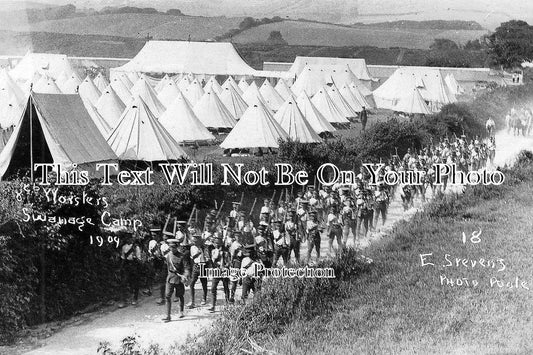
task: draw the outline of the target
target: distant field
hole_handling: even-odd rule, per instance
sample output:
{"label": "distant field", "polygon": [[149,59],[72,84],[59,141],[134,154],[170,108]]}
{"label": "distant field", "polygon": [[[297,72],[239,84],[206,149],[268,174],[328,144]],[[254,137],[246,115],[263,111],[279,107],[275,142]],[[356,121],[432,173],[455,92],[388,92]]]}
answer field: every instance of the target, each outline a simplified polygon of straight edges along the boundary
{"label": "distant field", "polygon": [[225,33],[232,28],[237,28],[243,18],[207,17],[173,16],[157,14],[111,14],[72,18],[60,20],[45,21],[32,24],[29,29],[27,24],[15,26],[11,23],[0,22],[0,29],[24,32],[29,30],[33,32],[46,32],[87,35],[102,35],[141,38],[151,35],[155,39],[188,39],[189,34],[192,40],[206,40]]}
{"label": "distant field", "polygon": [[293,21],[283,21],[285,22],[263,25],[248,30],[232,38],[235,42],[240,43],[261,42],[267,39],[271,31],[280,31],[287,42],[292,45],[340,46],[358,46],[397,47],[427,49],[435,38],[447,38],[460,43],[464,43],[468,40],[481,37],[487,31],[469,31],[463,30],[455,31],[433,30],[399,30],[385,29],[353,28],[327,24]]}

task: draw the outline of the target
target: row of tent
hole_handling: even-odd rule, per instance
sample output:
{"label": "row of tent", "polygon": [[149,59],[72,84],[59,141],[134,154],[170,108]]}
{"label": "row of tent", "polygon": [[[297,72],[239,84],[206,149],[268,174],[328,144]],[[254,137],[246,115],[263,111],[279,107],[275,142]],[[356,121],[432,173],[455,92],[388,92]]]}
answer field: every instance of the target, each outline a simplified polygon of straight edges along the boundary
{"label": "row of tent", "polygon": [[[202,83],[192,75],[166,76],[160,80],[143,75],[123,74],[112,79],[110,84],[101,73],[93,79],[88,77],[82,81],[73,73],[66,81],[77,85],[68,85],[69,93],[78,92],[85,104],[89,113],[104,136],[108,136],[117,125],[124,114],[128,105],[138,96],[142,98],[152,114],[166,127],[176,141],[182,143],[207,141],[216,139],[208,130],[231,130],[250,105],[260,101],[270,110],[271,115],[278,111],[288,100],[296,103],[296,96],[283,80],[279,80],[274,88],[267,79],[259,88],[253,80],[250,84],[243,79],[238,83],[230,76],[221,86],[214,76]],[[355,84],[345,85],[339,90],[333,82],[332,86],[324,85],[310,100],[304,90],[298,95],[299,109],[303,111],[303,102],[311,101],[312,109],[302,114],[318,134],[335,131],[331,123],[340,125],[349,123],[349,118],[355,118],[364,105],[370,106]],[[60,79],[64,77],[61,72],[56,80],[49,76],[43,75],[37,78],[37,84],[33,86],[35,92],[54,94],[62,93],[60,86],[66,87]],[[15,124],[20,115],[20,111],[13,114],[0,116],[0,127],[8,127]],[[10,78],[7,72],[3,70],[2,75],[8,79],[3,82],[11,82],[10,86],[16,86]],[[290,130],[292,139],[306,141],[305,137],[295,136],[294,130]],[[21,112],[23,102],[18,100],[17,106]]]}

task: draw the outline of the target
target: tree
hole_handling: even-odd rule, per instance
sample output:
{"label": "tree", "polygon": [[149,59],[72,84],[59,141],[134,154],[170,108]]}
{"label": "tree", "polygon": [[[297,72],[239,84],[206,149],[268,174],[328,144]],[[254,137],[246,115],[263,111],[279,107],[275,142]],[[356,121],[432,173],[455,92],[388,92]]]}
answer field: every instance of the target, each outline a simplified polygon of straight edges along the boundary
{"label": "tree", "polygon": [[177,16],[181,16],[184,14],[180,11],[182,10],[176,9],[170,9],[166,11],[167,15]]}
{"label": "tree", "polygon": [[506,68],[512,68],[520,65],[522,61],[533,59],[533,27],[524,21],[518,20],[513,20],[502,23],[487,39],[490,57],[493,64],[500,65]]}
{"label": "tree", "polygon": [[243,19],[243,20],[239,25],[239,29],[244,30],[248,29],[252,27],[256,26],[256,21],[254,18],[250,17],[247,17]]}
{"label": "tree", "polygon": [[280,31],[271,31],[268,39],[267,40],[268,43],[277,44],[286,44],[288,43],[284,40],[282,35]]}
{"label": "tree", "polygon": [[480,50],[482,49],[482,45],[479,39],[474,39],[476,40],[468,40],[465,45],[464,48],[466,50]]}
{"label": "tree", "polygon": [[443,50],[441,51],[455,50],[459,49],[458,45],[453,41],[448,39],[442,38],[436,38],[433,43],[433,44],[430,45],[430,49],[433,50]]}

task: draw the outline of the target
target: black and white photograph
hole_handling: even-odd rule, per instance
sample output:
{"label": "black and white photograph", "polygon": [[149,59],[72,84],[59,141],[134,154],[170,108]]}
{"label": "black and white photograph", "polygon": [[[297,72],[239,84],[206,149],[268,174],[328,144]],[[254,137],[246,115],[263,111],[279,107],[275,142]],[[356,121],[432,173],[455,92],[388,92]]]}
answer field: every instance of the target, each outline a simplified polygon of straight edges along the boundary
{"label": "black and white photograph", "polygon": [[260,354],[265,355],[380,354],[533,354],[533,1],[519,0],[0,0],[0,355],[191,355]]}

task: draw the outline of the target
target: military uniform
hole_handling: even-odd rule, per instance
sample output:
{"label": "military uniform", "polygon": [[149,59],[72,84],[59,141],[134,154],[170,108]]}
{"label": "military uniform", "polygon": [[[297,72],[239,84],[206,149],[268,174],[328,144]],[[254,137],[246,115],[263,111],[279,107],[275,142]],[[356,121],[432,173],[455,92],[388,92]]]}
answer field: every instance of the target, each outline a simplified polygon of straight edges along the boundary
{"label": "military uniform", "polygon": [[166,255],[165,260],[167,265],[168,273],[166,281],[166,288],[165,295],[167,311],[167,317],[163,319],[166,322],[170,321],[171,317],[171,298],[174,291],[180,302],[180,318],[183,318],[184,304],[185,283],[190,273],[190,255],[182,250],[178,249],[178,239],[170,239],[166,241],[171,246],[171,251]]}
{"label": "military uniform", "polygon": [[190,283],[191,301],[189,308],[195,308],[195,285],[198,280],[200,280],[201,285],[203,292],[202,305],[206,304],[207,300],[208,287],[207,284],[207,277],[200,277],[201,272],[202,268],[206,268],[206,259],[203,246],[201,244],[201,237],[197,235],[192,238],[199,241],[191,246],[190,251],[190,255],[192,263],[192,275]]}
{"label": "military uniform", "polygon": [[[216,238],[214,247],[211,252],[211,267],[215,269],[222,271],[229,267],[230,257],[229,252],[223,247],[221,238]],[[211,290],[212,296],[212,306],[209,310],[214,313],[217,299],[217,289],[219,282],[222,282],[224,290],[225,298],[226,302],[229,303],[229,278],[225,277],[213,277],[212,282],[212,286]]]}

